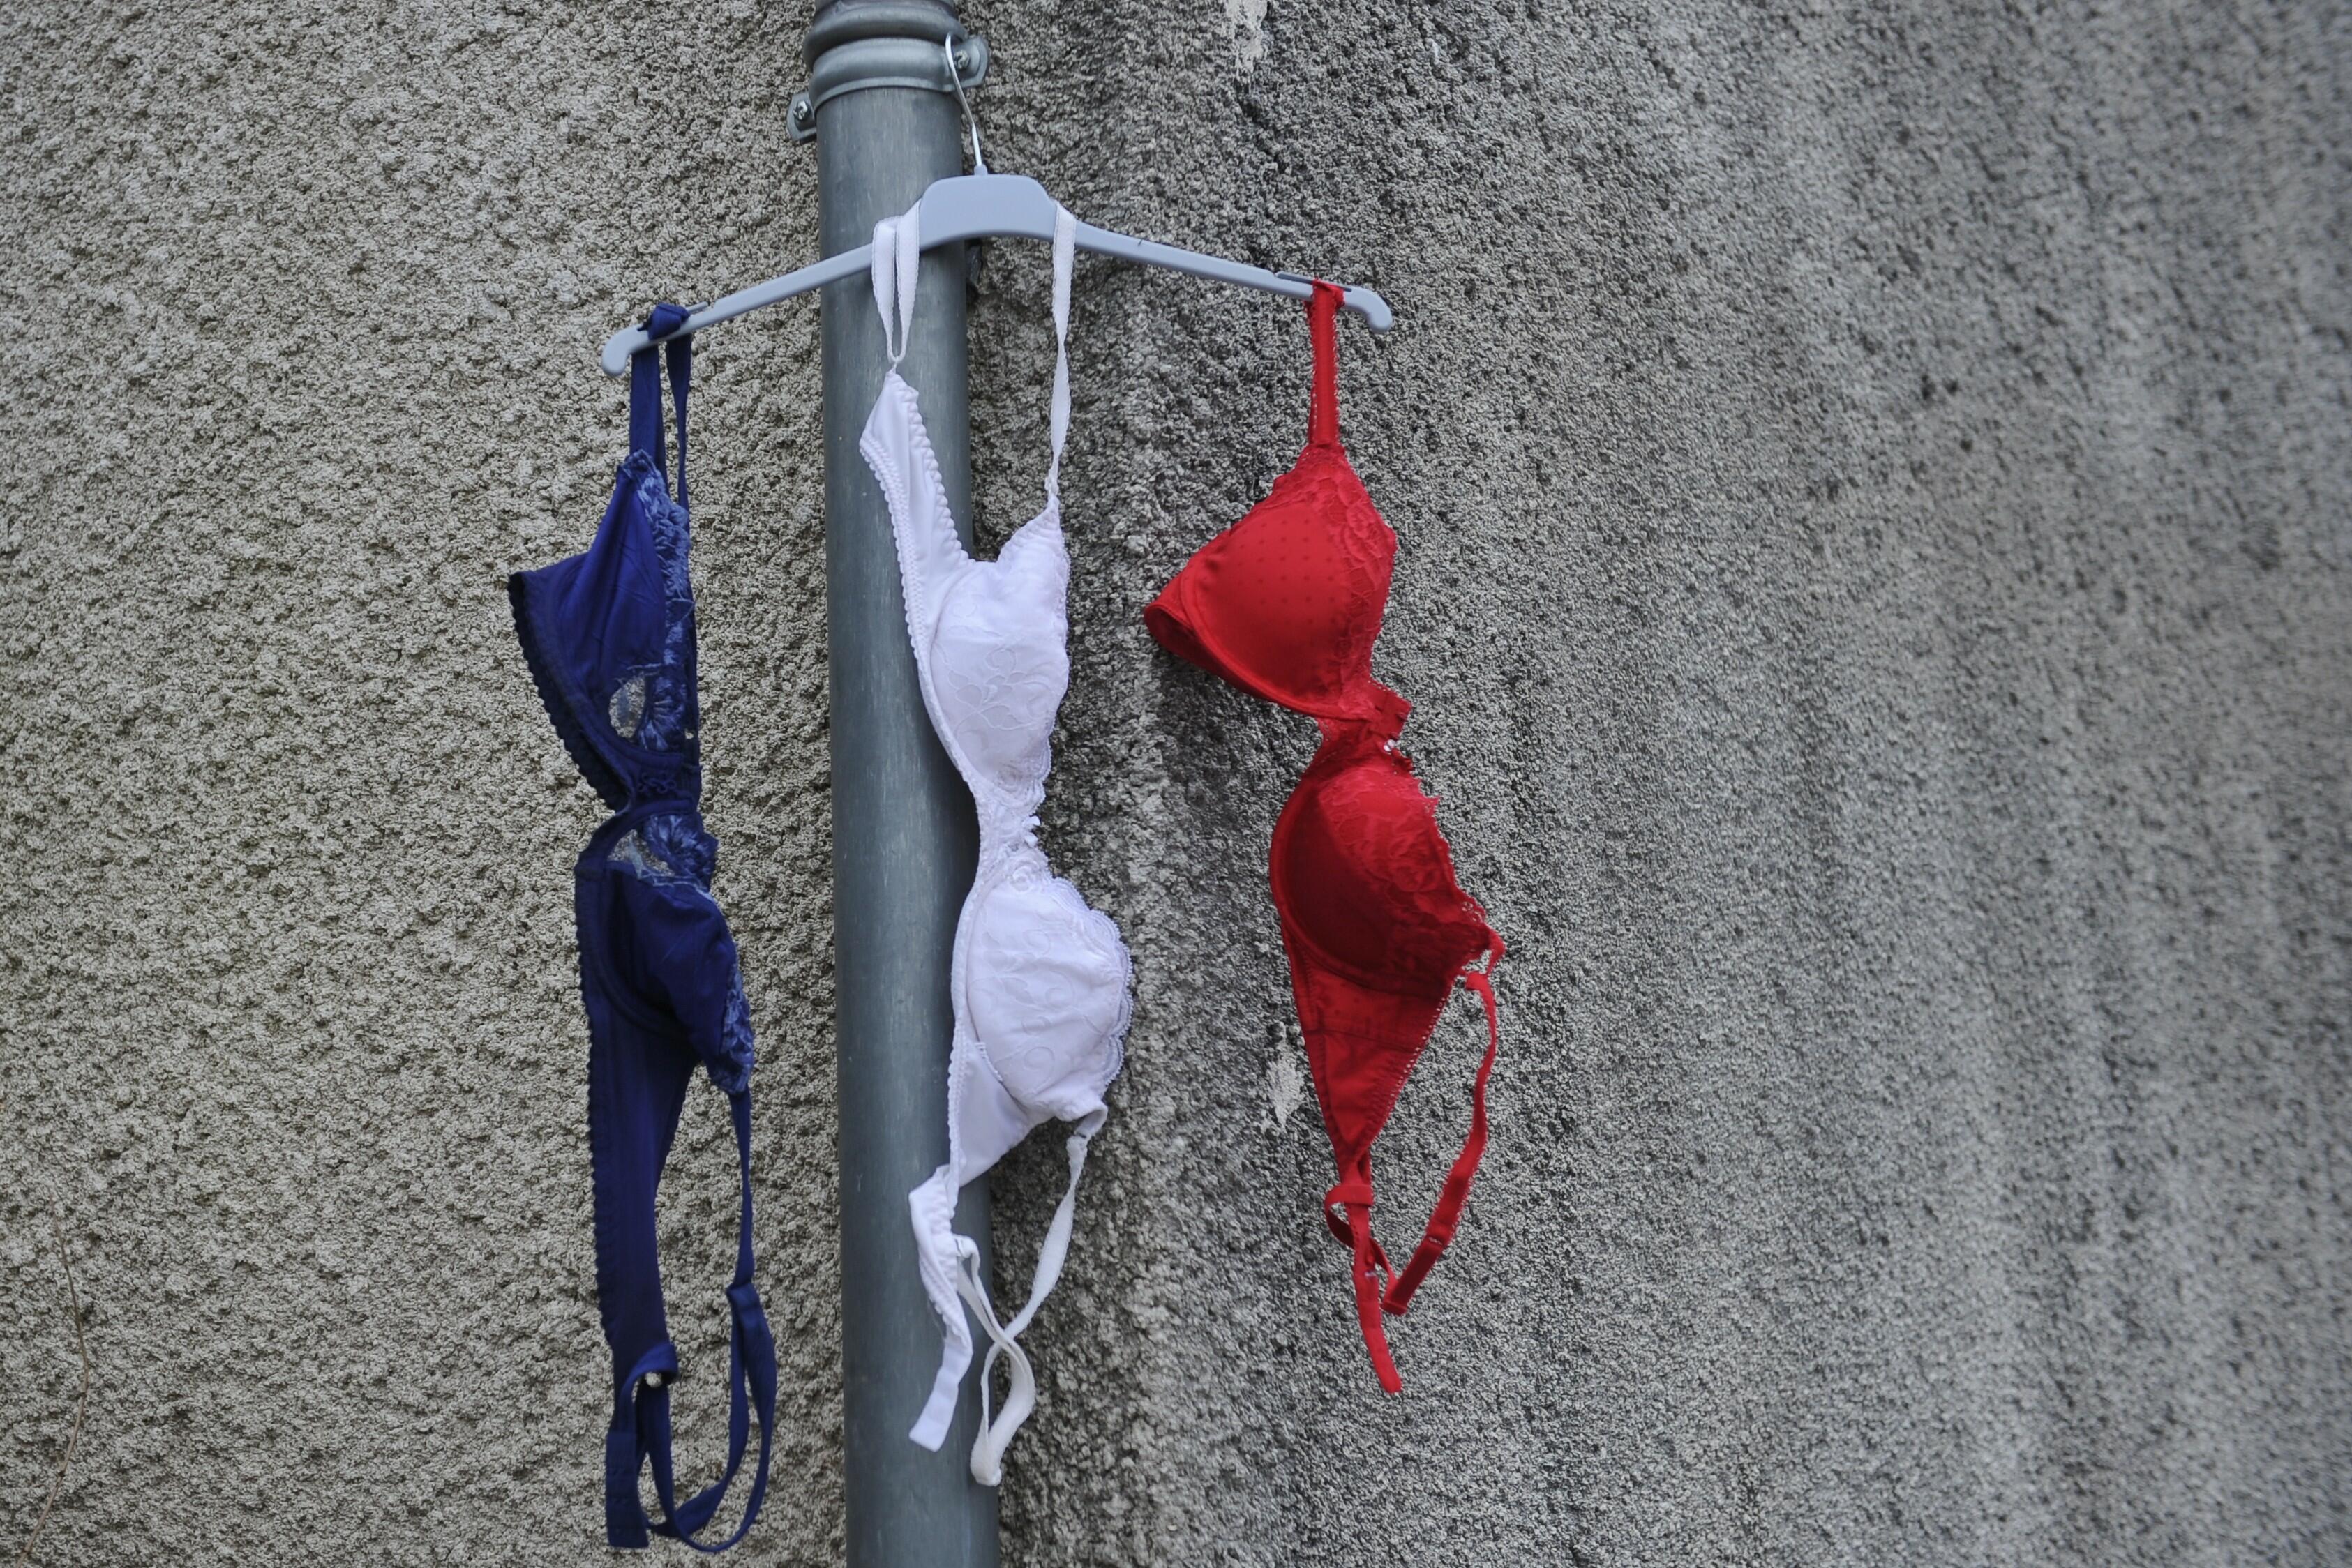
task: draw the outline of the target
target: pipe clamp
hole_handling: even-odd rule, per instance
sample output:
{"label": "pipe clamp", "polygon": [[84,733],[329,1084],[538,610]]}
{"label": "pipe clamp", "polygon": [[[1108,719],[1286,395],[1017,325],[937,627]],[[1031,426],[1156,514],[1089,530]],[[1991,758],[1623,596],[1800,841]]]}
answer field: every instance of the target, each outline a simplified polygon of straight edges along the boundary
{"label": "pipe clamp", "polygon": [[826,102],[843,94],[875,88],[902,88],[950,93],[979,85],[986,72],[989,56],[985,40],[977,35],[950,36],[955,75],[949,74],[949,51],[938,41],[899,35],[855,37],[828,47],[813,60],[807,85],[792,98],[787,131],[793,141],[812,141],[817,134],[818,112]]}

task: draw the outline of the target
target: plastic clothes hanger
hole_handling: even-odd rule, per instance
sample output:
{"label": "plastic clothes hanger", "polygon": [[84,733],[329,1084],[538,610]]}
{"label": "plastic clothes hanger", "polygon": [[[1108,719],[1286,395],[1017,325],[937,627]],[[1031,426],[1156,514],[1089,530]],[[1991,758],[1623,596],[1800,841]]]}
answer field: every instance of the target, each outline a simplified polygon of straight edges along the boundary
{"label": "plastic clothes hanger", "polygon": [[[971,128],[976,173],[936,180],[920,197],[919,234],[924,249],[995,236],[1052,240],[1059,204],[1038,182],[1026,176],[989,172],[980,153],[979,132],[965,102],[965,119]],[[652,344],[700,330],[870,270],[872,246],[861,246],[721,298],[690,313],[680,328],[660,339],[652,338],[640,327],[623,329],[607,339],[600,363],[608,376],[626,373],[633,355]],[[1081,250],[1304,300],[1312,298],[1313,279],[1295,273],[1276,272],[1165,244],[1133,237],[1081,222],[1076,228],[1076,245]],[[1387,301],[1369,287],[1348,286],[1343,304],[1362,317],[1375,333],[1386,332],[1394,321]]]}

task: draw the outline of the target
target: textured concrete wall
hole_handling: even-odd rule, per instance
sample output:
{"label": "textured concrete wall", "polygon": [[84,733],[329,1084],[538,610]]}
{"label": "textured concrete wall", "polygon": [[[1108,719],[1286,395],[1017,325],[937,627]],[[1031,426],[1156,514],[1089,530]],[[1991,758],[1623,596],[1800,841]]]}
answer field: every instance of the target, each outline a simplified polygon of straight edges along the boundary
{"label": "textured concrete wall", "polygon": [[[1073,685],[1047,841],[1134,946],[1140,1008],[1066,1281],[1033,1333],[1046,1391],[1003,1498],[1008,1562],[1024,1563],[2336,1563],[2352,1557],[2350,843],[2352,36],[2333,6],[1534,4],[972,5],[999,64],[981,103],[993,155],[1107,224],[1384,288],[1401,329],[1345,339],[1346,431],[1402,543],[1381,671],[1420,705],[1408,734],[1472,887],[1511,941],[1494,1148],[1454,1252],[1394,1335],[1408,1393],[1377,1395],[1315,1204],[1328,1178],[1262,878],[1266,837],[1311,730],[1160,654],[1136,611],[1195,544],[1260,495],[1302,433],[1304,329],[1277,304],[1087,262],[1076,285]],[[602,1406],[566,868],[598,814],[537,710],[511,640],[499,575],[583,544],[618,455],[623,402],[589,352],[654,297],[704,298],[812,253],[811,158],[782,136],[804,10],[736,3],[653,6],[16,5],[0,20],[0,1548],[15,1555],[62,1451],[77,1380],[51,1206],[87,1305],[90,1413],[39,1563],[509,1563],[594,1561]],[[709,338],[695,444],[712,818],[761,1035],[759,1241],[787,1361],[781,1480],[747,1562],[825,1563],[841,1536],[815,321],[803,307]],[[1042,256],[992,255],[974,318],[980,529],[997,539],[1035,499],[1047,364]],[[1408,1239],[1461,1133],[1478,1030],[1463,1004],[1423,1064],[1384,1149],[1384,1233]],[[706,1094],[667,1196],[673,1297],[690,1356],[716,1349],[730,1156]],[[1003,1261],[1024,1278],[1059,1164],[1040,1138],[999,1184]],[[715,1383],[689,1384],[688,1447],[715,1451]]]}

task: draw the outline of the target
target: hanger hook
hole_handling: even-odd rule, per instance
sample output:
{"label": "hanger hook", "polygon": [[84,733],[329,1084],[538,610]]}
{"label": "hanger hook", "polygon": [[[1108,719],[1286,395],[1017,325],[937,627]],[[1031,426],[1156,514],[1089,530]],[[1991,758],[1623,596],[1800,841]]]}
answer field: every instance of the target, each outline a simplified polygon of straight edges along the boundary
{"label": "hanger hook", "polygon": [[990,173],[982,151],[981,136],[964,89],[951,36],[944,36],[942,41],[949,79],[958,99],[971,142],[975,174],[985,175]]}

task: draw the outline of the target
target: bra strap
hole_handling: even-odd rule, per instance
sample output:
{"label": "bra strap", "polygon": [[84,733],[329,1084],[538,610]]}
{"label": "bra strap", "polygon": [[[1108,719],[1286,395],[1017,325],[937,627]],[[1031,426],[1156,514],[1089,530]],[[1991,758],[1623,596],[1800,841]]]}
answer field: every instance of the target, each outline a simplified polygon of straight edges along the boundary
{"label": "bra strap", "polygon": [[1072,410],[1066,344],[1075,247],[1076,220],[1070,213],[1057,204],[1052,251],[1052,310],[1056,340],[1056,358],[1050,408],[1051,456],[1045,486],[1049,497],[1058,500],[1058,473]]}
{"label": "bra strap", "polygon": [[[729,1450],[725,1470],[717,1481],[681,1504],[675,1497],[668,1387],[679,1367],[674,1345],[665,1340],[646,1354],[621,1385],[606,1451],[607,1544],[620,1548],[644,1548],[649,1533],[676,1539],[698,1552],[715,1554],[742,1540],[759,1515],[768,1483],[776,1398],[777,1375],[772,1335],[751,1277],[753,1268],[750,1096],[746,1090],[729,1097],[738,1147],[740,1198],[737,1270],[726,1292],[730,1312]],[[748,1444],[750,1417],[755,1412],[760,1425],[759,1448],[748,1501],[735,1533],[713,1544],[695,1539],[715,1515],[738,1474]],[[649,1520],[638,1497],[639,1473],[650,1462],[662,1519]]]}
{"label": "bra strap", "polygon": [[870,277],[877,307],[885,330],[885,347],[894,370],[907,352],[917,291],[920,252],[920,200],[901,215],[877,222],[871,246]]}
{"label": "bra strap", "polygon": [[1308,441],[1309,445],[1331,445],[1339,444],[1337,385],[1336,316],[1345,292],[1335,285],[1317,279],[1307,306],[1312,347],[1313,371]]}
{"label": "bra strap", "polygon": [[[1381,1385],[1389,1394],[1400,1393],[1402,1385],[1388,1345],[1381,1313],[1382,1292],[1391,1280],[1391,1265],[1370,1227],[1374,1194],[1368,1152],[1360,1155],[1347,1175],[1327,1193],[1323,1210],[1328,1228],[1352,1251],[1351,1276],[1360,1330]],[[1335,1209],[1344,1208],[1344,1224]]]}
{"label": "bra strap", "polygon": [[[1085,1120],[1066,1142],[1070,1179],[1051,1222],[1038,1258],[1027,1302],[1009,1322],[999,1323],[978,1270],[978,1249],[959,1237],[958,1291],[989,1335],[991,1345],[981,1373],[982,1426],[971,1456],[971,1472],[978,1483],[992,1487],[1001,1483],[1003,1457],[1015,1434],[1035,1407],[1035,1379],[1030,1360],[1017,1341],[1058,1281],[1074,1231],[1076,1197],[1092,1134],[1099,1131],[1105,1115],[1099,1110]],[[1010,1376],[1007,1396],[1003,1410],[991,1414],[993,1367],[1000,1354],[1007,1358]]]}
{"label": "bra strap", "polygon": [[1478,993],[1484,1001],[1490,1030],[1490,1043],[1475,1078],[1471,1127],[1464,1146],[1446,1178],[1426,1229],[1406,1267],[1389,1287],[1381,1303],[1385,1312],[1403,1315],[1423,1280],[1444,1254],[1453,1238],[1487,1141],[1486,1089],[1499,1047],[1499,1007],[1490,981],[1504,951],[1496,937],[1486,969],[1465,972],[1461,983]]}
{"label": "bra strap", "polygon": [[[667,482],[669,476],[661,402],[661,360],[667,358],[677,432],[676,499],[680,507],[687,507],[687,415],[692,357],[691,334],[673,339],[660,347],[642,350],[633,356],[630,392],[630,450],[648,453]],[[646,319],[645,330],[655,338],[675,330],[688,319],[688,311],[672,302],[657,304]]]}

